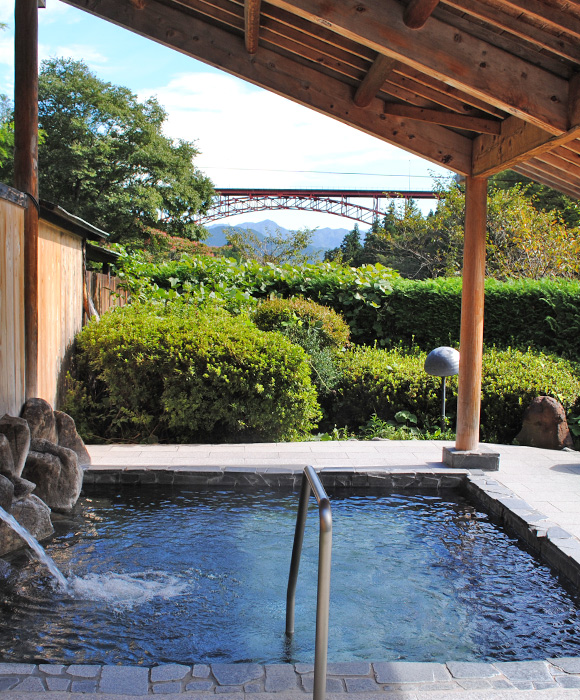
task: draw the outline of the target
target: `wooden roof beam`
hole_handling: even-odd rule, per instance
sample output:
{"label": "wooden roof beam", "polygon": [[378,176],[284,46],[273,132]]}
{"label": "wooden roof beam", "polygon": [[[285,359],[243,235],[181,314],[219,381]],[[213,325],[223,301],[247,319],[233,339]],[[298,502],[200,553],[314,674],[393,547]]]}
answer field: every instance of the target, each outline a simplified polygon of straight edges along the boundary
{"label": "wooden roof beam", "polygon": [[138,8],[132,3],[120,3],[116,0],[101,0],[97,3],[84,0],[66,0],[67,4],[77,7],[158,42],[319,112],[460,174],[468,174],[471,168],[471,139],[437,125],[414,122],[398,117],[389,117],[383,113],[383,102],[377,99],[365,110],[353,105],[351,87],[336,78],[321,74],[313,67],[299,63],[264,47],[255,55],[248,55],[243,38],[221,29],[157,0],[149,0]]}
{"label": "wooden roof beam", "polygon": [[245,46],[247,51],[252,55],[257,52],[259,39],[260,15],[261,0],[245,0],[244,7]]}
{"label": "wooden roof beam", "polygon": [[416,33],[404,24],[402,8],[396,0],[360,0],[356,3],[331,3],[326,0],[270,0],[272,4],[295,13],[312,22],[331,29],[342,36],[360,43],[483,100],[508,113],[519,117],[557,136],[568,129],[566,109],[568,88],[567,81],[542,68],[537,66],[434,17],[422,28],[419,42]]}
{"label": "wooden roof beam", "polygon": [[367,107],[376,96],[378,92],[392,71],[397,62],[393,59],[379,53],[365,77],[357,89],[353,101],[359,107]]}
{"label": "wooden roof beam", "polygon": [[558,8],[547,3],[542,0],[499,0],[502,5],[520,10],[524,16],[531,17],[540,21],[550,26],[554,29],[575,37],[580,39],[580,20],[569,12],[565,12]]}
{"label": "wooden roof beam", "polygon": [[439,3],[439,0],[410,0],[404,12],[403,19],[406,26],[415,30],[422,28],[430,17]]}
{"label": "wooden roof beam", "polygon": [[535,45],[541,49],[545,49],[559,56],[570,59],[580,60],[580,48],[578,42],[563,36],[557,36],[528,22],[522,22],[520,18],[501,11],[496,7],[474,0],[445,0],[446,4],[468,14],[514,36]]}
{"label": "wooden roof beam", "polygon": [[526,163],[523,163],[513,168],[514,171],[539,183],[549,187],[554,188],[566,195],[576,199],[580,199],[580,189],[574,187],[569,183],[561,181],[556,183],[553,178]]}
{"label": "wooden roof beam", "polygon": [[453,112],[433,109],[428,109],[405,104],[391,103],[385,103],[384,112],[391,115],[404,117],[408,118],[479,133],[494,134],[499,135],[501,128],[501,121],[486,118],[474,117]]}

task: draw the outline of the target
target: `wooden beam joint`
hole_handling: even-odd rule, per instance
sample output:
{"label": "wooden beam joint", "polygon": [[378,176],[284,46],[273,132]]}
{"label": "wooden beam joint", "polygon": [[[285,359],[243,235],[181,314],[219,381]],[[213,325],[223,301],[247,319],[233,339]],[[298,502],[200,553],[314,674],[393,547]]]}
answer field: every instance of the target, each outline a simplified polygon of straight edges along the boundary
{"label": "wooden beam joint", "polygon": [[384,112],[394,116],[399,116],[444,126],[457,128],[478,133],[494,134],[499,135],[501,131],[501,121],[497,120],[470,116],[448,111],[422,108],[410,105],[395,103],[385,103]]}
{"label": "wooden beam joint", "polygon": [[380,53],[371,66],[367,74],[359,86],[354,97],[354,103],[359,107],[367,107],[372,101],[386,80],[396,64],[395,60]]}
{"label": "wooden beam joint", "polygon": [[247,51],[252,55],[256,53],[258,48],[260,20],[261,0],[245,0],[244,9],[245,35],[245,46]]}
{"label": "wooden beam joint", "polygon": [[406,26],[412,29],[419,29],[423,27],[439,3],[439,0],[411,0],[404,11],[403,20]]}

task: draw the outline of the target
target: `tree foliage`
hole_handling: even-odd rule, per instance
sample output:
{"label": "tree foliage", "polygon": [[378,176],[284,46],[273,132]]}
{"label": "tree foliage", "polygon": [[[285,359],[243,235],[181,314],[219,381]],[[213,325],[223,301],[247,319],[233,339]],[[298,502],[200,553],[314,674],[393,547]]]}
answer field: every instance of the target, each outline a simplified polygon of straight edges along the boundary
{"label": "tree foliage", "polygon": [[[199,153],[194,143],[182,140],[175,142],[161,133],[168,114],[153,97],[141,103],[129,89],[100,80],[82,61],[59,58],[43,62],[39,78],[39,124],[46,135],[39,151],[39,188],[41,197],[57,204],[111,233],[112,240],[140,239],[149,226],[193,240],[206,238],[206,231],[195,223],[196,214],[207,210],[212,201],[213,189],[212,182],[193,166],[193,160]],[[8,181],[10,165],[0,166],[0,178]]]}
{"label": "tree foliage", "polygon": [[260,237],[253,231],[249,229],[244,230],[232,227],[226,234],[226,239],[233,256],[242,260],[254,260],[261,264],[271,263],[278,264],[288,263],[293,264],[306,263],[310,256],[305,252],[305,248],[311,243],[314,230],[305,228],[293,231],[286,234],[279,229],[272,233],[267,231],[265,236]]}
{"label": "tree foliage", "polygon": [[[568,226],[562,221],[556,210],[538,209],[524,187],[517,185],[508,189],[497,188],[492,184],[488,195],[487,248],[486,274],[500,280],[523,278],[538,279],[549,277],[570,279],[580,277],[580,228]],[[462,267],[465,208],[464,189],[455,183],[440,183],[437,191],[438,201],[435,211],[424,217],[414,201],[392,202],[386,212],[382,224],[376,224],[366,236],[362,251],[349,263],[356,266],[375,262],[397,269],[404,278],[423,279],[460,275]]]}

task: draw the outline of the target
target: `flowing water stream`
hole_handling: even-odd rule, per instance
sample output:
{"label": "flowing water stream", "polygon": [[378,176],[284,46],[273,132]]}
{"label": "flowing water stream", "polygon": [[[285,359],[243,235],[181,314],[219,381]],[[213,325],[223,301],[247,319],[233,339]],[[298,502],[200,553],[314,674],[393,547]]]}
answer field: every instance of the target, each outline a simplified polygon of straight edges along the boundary
{"label": "flowing water stream", "polygon": [[56,580],[59,587],[66,591],[68,588],[68,584],[67,580],[58,568],[53,560],[46,552],[43,548],[27,529],[22,526],[13,516],[0,506],[0,519],[3,521],[25,541],[33,551],[41,562],[44,564]]}

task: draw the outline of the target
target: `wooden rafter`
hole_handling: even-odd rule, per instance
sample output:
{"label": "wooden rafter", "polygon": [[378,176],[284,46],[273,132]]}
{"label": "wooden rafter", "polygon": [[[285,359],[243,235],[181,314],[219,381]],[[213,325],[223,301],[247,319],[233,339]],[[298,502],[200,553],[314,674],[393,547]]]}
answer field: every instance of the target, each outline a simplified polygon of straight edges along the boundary
{"label": "wooden rafter", "polygon": [[286,9],[292,9],[310,21],[324,24],[343,36],[360,41],[378,52],[392,57],[442,81],[486,101],[502,110],[531,122],[552,133],[559,134],[567,129],[566,107],[568,87],[567,81],[476,38],[432,17],[421,31],[421,41],[417,41],[417,33],[404,25],[400,5],[394,0],[365,0],[355,6],[316,0],[273,0],[273,4]]}
{"label": "wooden rafter", "polygon": [[577,138],[580,134],[580,127],[576,127],[558,136],[554,136],[530,123],[525,122],[514,117],[510,117],[503,122],[500,136],[485,135],[477,136],[473,148],[473,173],[477,176],[489,176],[540,155]]}
{"label": "wooden rafter", "polygon": [[247,51],[251,54],[255,54],[258,50],[260,19],[260,14],[261,0],[245,0],[244,9],[245,46]]}
{"label": "wooden rafter", "polygon": [[394,59],[379,54],[371,66],[364,79],[357,89],[353,101],[359,107],[367,107],[376,96],[378,92],[397,63]]}
{"label": "wooden rafter", "polygon": [[506,31],[518,38],[535,44],[540,49],[544,49],[562,57],[576,60],[580,60],[580,46],[578,41],[571,40],[564,36],[557,36],[540,28],[521,21],[517,16],[499,11],[497,8],[475,0],[445,0],[446,5],[453,7],[473,17],[486,22],[502,31]]}
{"label": "wooden rafter", "polygon": [[494,134],[500,135],[501,122],[498,120],[469,116],[446,111],[420,108],[409,105],[394,103],[385,103],[384,112],[388,114],[451,127],[479,133]]}
{"label": "wooden rafter", "polygon": [[570,13],[565,13],[560,9],[540,0],[500,0],[500,4],[521,10],[527,16],[532,17],[551,26],[555,30],[564,32],[577,38],[580,38],[580,20]]}
{"label": "wooden rafter", "polygon": [[411,0],[405,9],[403,17],[406,26],[414,30],[422,28],[430,17],[439,3],[439,0]]}
{"label": "wooden rafter", "polygon": [[129,3],[120,4],[117,0],[101,0],[97,3],[87,0],[67,0],[68,4],[78,7],[200,60],[345,123],[459,173],[467,174],[471,167],[471,140],[440,126],[415,122],[397,117],[389,117],[383,113],[383,103],[378,99],[364,110],[353,105],[350,86],[332,77],[321,75],[314,67],[298,64],[291,59],[262,48],[253,56],[248,55],[242,38],[211,25],[196,17],[184,15],[174,8],[156,0],[150,0],[140,9]]}

